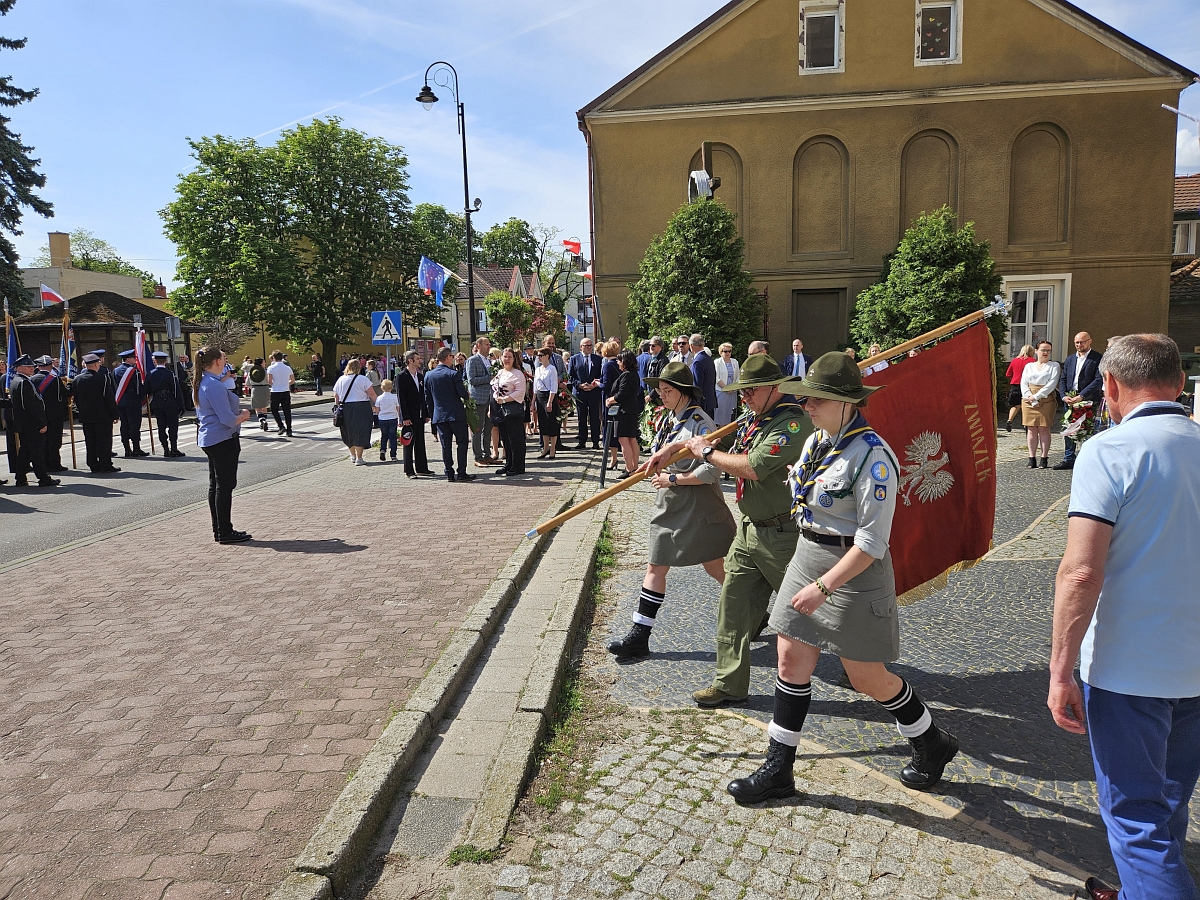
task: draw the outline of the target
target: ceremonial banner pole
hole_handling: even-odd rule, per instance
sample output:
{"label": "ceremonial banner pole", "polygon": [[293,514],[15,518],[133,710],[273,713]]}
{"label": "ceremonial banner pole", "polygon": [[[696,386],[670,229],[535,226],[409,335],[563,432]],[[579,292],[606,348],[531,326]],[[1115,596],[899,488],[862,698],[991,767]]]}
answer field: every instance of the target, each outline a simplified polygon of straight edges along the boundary
{"label": "ceremonial banner pole", "polygon": [[154,441],[154,430],[149,401],[146,401],[146,418],[152,455],[156,453]]}
{"label": "ceremonial banner pole", "polygon": [[68,413],[70,437],[72,457],[72,469],[77,470],[77,461],[73,414],[73,399],[68,404]]}
{"label": "ceremonial banner pole", "polygon": [[[991,315],[1006,312],[1007,307],[1002,297],[997,296],[996,302],[981,310],[971,313],[858,363],[859,369],[865,371],[889,360],[961,330],[982,320]],[[645,479],[649,473],[642,467],[638,472],[550,519],[525,534],[528,539],[542,535]],[[709,441],[715,441],[735,431],[738,424],[737,420],[705,436]],[[689,457],[688,451],[682,450],[669,461],[668,466]],[[608,460],[602,460],[603,466]]]}

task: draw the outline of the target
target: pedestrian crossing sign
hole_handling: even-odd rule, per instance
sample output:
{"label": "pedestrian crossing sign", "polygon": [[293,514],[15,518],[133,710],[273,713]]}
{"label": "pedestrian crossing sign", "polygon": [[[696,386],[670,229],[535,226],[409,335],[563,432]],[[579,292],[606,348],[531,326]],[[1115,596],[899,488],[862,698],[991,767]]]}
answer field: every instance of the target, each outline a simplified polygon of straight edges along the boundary
{"label": "pedestrian crossing sign", "polygon": [[402,333],[402,313],[398,311],[380,311],[371,313],[372,345],[402,345],[404,341]]}

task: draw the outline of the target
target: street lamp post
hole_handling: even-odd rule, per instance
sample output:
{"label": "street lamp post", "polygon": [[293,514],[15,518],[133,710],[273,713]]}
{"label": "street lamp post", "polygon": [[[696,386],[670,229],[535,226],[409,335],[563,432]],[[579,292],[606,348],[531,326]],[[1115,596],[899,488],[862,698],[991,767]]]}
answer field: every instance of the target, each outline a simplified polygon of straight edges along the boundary
{"label": "street lamp post", "polygon": [[[428,111],[439,99],[430,88],[430,72],[434,72],[434,83],[452,90],[457,108],[457,122],[462,141],[464,190],[464,207],[466,238],[466,262],[468,270],[467,287],[470,323],[469,330],[472,345],[476,337],[476,314],[473,275],[473,243],[472,214],[480,209],[481,201],[476,199],[472,207],[469,190],[467,156],[467,144],[465,124],[465,110],[460,98],[457,73],[452,65],[444,61],[437,61],[427,68],[423,86],[416,99]],[[452,83],[447,75],[454,77]]]}

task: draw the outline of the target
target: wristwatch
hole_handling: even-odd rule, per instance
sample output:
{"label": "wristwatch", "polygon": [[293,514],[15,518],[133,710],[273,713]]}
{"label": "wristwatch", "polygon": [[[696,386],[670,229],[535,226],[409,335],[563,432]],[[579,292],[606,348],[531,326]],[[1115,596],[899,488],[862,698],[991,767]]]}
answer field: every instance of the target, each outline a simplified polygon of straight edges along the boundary
{"label": "wristwatch", "polygon": [[668,482],[675,485],[677,477],[676,473],[670,473],[668,477]]}
{"label": "wristwatch", "polygon": [[701,456],[703,460],[707,461],[712,454],[716,448],[711,445],[707,445],[702,451]]}

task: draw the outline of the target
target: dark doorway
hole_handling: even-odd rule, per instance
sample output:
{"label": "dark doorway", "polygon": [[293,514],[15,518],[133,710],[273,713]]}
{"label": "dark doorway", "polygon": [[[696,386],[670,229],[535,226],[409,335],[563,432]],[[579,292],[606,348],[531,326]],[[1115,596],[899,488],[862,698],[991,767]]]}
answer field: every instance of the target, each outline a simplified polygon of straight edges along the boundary
{"label": "dark doorway", "polygon": [[845,330],[842,311],[843,290],[793,290],[792,303],[791,332],[780,351],[783,355],[790,351],[791,341],[798,337],[804,342],[804,352],[815,358],[824,353],[838,349],[838,344],[845,342]]}

